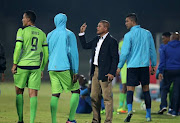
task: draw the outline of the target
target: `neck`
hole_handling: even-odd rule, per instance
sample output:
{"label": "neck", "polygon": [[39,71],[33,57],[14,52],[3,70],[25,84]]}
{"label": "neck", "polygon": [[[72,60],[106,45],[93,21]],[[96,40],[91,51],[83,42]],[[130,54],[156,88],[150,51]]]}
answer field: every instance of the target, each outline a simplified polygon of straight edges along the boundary
{"label": "neck", "polygon": [[28,23],[27,26],[34,26],[36,25],[32,23]]}
{"label": "neck", "polygon": [[105,32],[101,34],[100,33],[100,37],[102,37],[107,33],[109,32]]}
{"label": "neck", "polygon": [[128,28],[130,29],[138,24],[133,24],[132,27]]}
{"label": "neck", "polygon": [[133,28],[135,26],[137,26],[137,24],[133,24]]}
{"label": "neck", "polygon": [[33,24],[29,24],[31,25],[27,25],[30,26],[36,26]]}

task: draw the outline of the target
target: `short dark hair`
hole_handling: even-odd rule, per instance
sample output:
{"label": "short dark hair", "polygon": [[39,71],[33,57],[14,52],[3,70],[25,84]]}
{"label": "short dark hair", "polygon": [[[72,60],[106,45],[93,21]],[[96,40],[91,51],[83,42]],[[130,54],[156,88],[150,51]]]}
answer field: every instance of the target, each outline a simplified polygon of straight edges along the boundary
{"label": "short dark hair", "polygon": [[106,20],[102,20],[98,23],[102,23],[105,27],[107,27],[108,32],[110,28],[110,23]]}
{"label": "short dark hair", "polygon": [[126,18],[129,18],[133,21],[137,23],[138,23],[138,19],[136,14],[135,13],[131,13],[127,15]]}
{"label": "short dark hair", "polygon": [[30,21],[34,24],[36,20],[36,15],[34,11],[30,10],[26,11],[25,13],[28,18],[30,18]]}
{"label": "short dark hair", "polygon": [[169,37],[171,36],[171,33],[169,32],[164,32],[162,35],[162,36]]}

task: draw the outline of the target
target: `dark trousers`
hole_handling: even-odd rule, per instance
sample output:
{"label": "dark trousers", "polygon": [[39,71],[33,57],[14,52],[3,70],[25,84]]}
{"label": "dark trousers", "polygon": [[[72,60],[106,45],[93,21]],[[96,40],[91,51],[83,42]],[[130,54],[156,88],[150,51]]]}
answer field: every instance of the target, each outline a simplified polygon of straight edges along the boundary
{"label": "dark trousers", "polygon": [[[167,106],[168,104],[167,105],[167,100],[164,99],[166,98],[168,93],[170,94],[172,92],[168,91],[169,92],[165,91],[168,90],[169,84],[168,86],[169,82],[167,83],[164,82],[164,78],[162,81],[161,79],[160,86],[160,90],[161,100],[160,109],[162,109],[162,108]],[[172,105],[173,98],[172,97],[172,93],[171,96],[169,94],[169,108],[173,109],[171,108],[173,108]],[[163,97],[163,101],[162,99]]]}
{"label": "dark trousers", "polygon": [[169,92],[169,88],[170,88],[172,81],[173,83],[173,97],[172,95],[173,105],[172,103],[173,107],[173,110],[177,112],[178,112],[180,103],[179,101],[180,97],[180,70],[165,70],[164,73],[164,82],[165,86],[163,87],[162,88],[163,94],[162,92],[161,103],[161,107],[167,107],[167,93]]}

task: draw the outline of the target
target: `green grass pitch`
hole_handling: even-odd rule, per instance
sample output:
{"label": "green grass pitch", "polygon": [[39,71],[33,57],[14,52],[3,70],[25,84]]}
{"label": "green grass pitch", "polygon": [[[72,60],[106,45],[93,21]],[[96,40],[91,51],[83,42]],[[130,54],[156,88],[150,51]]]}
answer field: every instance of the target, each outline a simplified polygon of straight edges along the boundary
{"label": "green grass pitch", "polygon": [[[0,123],[17,123],[18,118],[17,116],[15,102],[15,90],[13,82],[4,82],[0,84],[1,93],[0,98]],[[44,81],[41,85],[41,89],[38,94],[38,105],[36,118],[35,123],[51,123],[50,105],[51,93],[50,82],[45,83]],[[60,123],[64,123],[66,122],[68,118],[69,108],[69,102],[71,94],[72,93],[63,93],[60,98],[58,103],[57,122]],[[180,123],[180,116],[174,117],[166,115],[166,114],[162,115],[158,115],[156,114],[159,109],[159,102],[152,101],[152,123]],[[133,102],[133,110],[135,110],[134,114],[131,120],[131,123],[142,123],[146,122],[145,115],[145,111],[141,110],[140,107],[140,103]],[[24,94],[24,122],[27,123],[29,122],[29,116],[30,114],[28,90],[26,87]],[[92,113],[90,114],[76,114],[76,116],[75,117],[78,123],[91,123],[92,117]],[[113,89],[114,97],[114,109],[115,111],[118,107],[119,99],[119,89],[117,84]],[[126,114],[114,114],[113,117],[113,123],[121,123],[125,120]],[[105,119],[105,115],[101,115],[102,119],[103,123]]]}

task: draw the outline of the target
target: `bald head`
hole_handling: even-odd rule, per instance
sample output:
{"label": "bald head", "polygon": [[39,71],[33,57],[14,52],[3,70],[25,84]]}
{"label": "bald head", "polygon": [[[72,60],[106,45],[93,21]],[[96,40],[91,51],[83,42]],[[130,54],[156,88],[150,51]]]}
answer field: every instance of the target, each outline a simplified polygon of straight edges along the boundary
{"label": "bald head", "polygon": [[173,40],[179,40],[179,33],[177,32],[173,33],[172,34],[170,37],[171,42]]}

